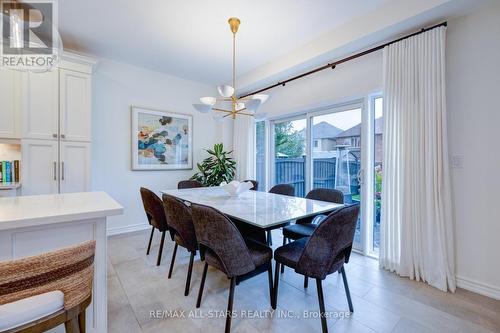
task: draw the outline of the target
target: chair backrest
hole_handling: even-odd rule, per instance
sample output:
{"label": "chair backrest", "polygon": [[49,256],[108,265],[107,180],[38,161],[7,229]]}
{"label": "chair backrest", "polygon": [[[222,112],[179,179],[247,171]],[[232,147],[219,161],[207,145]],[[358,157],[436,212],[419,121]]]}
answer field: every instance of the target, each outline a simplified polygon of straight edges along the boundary
{"label": "chair backrest", "polygon": [[359,205],[357,204],[342,208],[329,214],[324,221],[320,223],[308,240],[296,266],[296,272],[304,274],[310,277],[323,279],[335,270],[334,264],[342,261],[347,262],[351,251],[359,212]]}
{"label": "chair backrest", "polygon": [[141,187],[140,191],[143,204],[149,223],[149,224],[162,231],[168,230],[168,226],[162,201],[155,193],[150,190],[146,188]]}
{"label": "chair backrest", "polygon": [[[343,192],[339,191],[340,190],[333,189],[317,188],[317,189],[310,190],[306,196],[307,199],[311,199],[341,204],[345,203],[344,202],[344,197]],[[296,224],[304,224],[311,223],[315,216],[311,216],[296,220]]]}
{"label": "chair backrest", "polygon": [[269,190],[269,193],[279,194],[289,196],[294,196],[295,190],[293,186],[288,184],[278,184],[274,186]]}
{"label": "chair backrest", "polygon": [[182,245],[190,251],[195,251],[197,248],[197,242],[192,219],[191,209],[182,201],[170,195],[164,194],[162,196],[169,228],[174,234],[174,238],[179,237]]}
{"label": "chair backrest", "polygon": [[234,224],[222,213],[214,208],[193,203],[191,206],[194,226],[197,239],[201,247],[204,247],[211,251],[218,257],[225,269],[228,277],[239,276],[254,270],[255,268],[246,244],[241,234]]}
{"label": "chair backrest", "polygon": [[183,180],[179,182],[178,183],[178,189],[184,189],[195,188],[204,187],[204,185],[200,182],[196,180]]}
{"label": "chair backrest", "polygon": [[88,241],[77,245],[46,253],[14,260],[0,262],[0,304],[9,303],[40,294],[58,290],[64,292],[64,309],[69,309],[81,303],[92,295],[95,247],[95,241]]}
{"label": "chair backrest", "polygon": [[253,185],[253,187],[249,189],[251,190],[258,191],[258,181],[254,180],[246,180],[243,182],[251,182]]}

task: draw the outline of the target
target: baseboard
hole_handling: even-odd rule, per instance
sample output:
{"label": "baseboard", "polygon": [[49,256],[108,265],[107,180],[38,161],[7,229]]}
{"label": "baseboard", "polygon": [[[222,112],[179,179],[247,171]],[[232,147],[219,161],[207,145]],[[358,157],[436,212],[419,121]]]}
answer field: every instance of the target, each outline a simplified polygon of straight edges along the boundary
{"label": "baseboard", "polygon": [[108,228],[107,231],[107,236],[111,236],[121,234],[145,230],[150,228],[150,224],[134,224],[136,225],[131,225],[120,227]]}
{"label": "baseboard", "polygon": [[479,294],[495,299],[500,300],[500,288],[493,286],[477,281],[467,278],[457,276],[456,280],[457,282],[457,287]]}

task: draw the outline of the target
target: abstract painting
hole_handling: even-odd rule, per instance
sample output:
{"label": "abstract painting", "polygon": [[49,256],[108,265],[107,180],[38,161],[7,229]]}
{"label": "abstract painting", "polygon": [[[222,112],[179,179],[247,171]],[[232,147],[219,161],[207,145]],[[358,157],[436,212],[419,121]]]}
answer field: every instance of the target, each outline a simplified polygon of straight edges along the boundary
{"label": "abstract painting", "polygon": [[132,106],[132,170],[169,170],[192,169],[192,116],[154,110]]}

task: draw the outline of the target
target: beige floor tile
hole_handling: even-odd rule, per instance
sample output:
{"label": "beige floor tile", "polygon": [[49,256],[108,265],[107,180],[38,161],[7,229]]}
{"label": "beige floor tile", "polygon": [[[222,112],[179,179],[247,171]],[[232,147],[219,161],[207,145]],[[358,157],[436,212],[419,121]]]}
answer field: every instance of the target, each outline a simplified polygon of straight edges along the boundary
{"label": "beige floor tile", "polygon": [[422,325],[415,321],[411,320],[407,318],[401,318],[401,319],[397,324],[392,332],[395,333],[437,333],[437,331],[433,330]]}
{"label": "beige floor tile", "polygon": [[[225,318],[214,315],[224,313],[227,308],[229,281],[225,275],[209,267],[201,308],[194,312],[203,266],[197,255],[195,260],[189,297],[183,295],[189,259],[189,253],[184,249],[178,248],[172,279],[166,279],[173,249],[173,243],[168,236],[165,242],[161,266],[156,266],[160,235],[156,233],[150,255],[145,255],[150,231],[146,231],[111,237],[108,243],[108,311],[110,333],[135,332],[220,332],[224,330]],[[354,313],[346,318],[348,307],[342,279],[337,273],[330,275],[323,283],[326,307],[332,318],[328,319],[330,332],[500,332],[500,302],[459,289],[456,294],[443,293],[423,283],[416,282],[379,269],[377,260],[353,253],[346,270],[354,306]],[[269,297],[267,274],[262,274],[242,282],[236,287],[234,303],[235,318],[232,323],[232,332],[257,333],[288,332],[321,332],[321,320],[311,316],[319,310],[315,281],[310,279],[308,288],[304,290],[302,277],[288,267],[280,279],[277,311],[272,312]],[[280,231],[273,231],[274,249],[282,244]],[[170,315],[163,318],[157,318],[155,310]],[[171,314],[182,312],[188,317],[180,318]],[[303,318],[306,313],[311,318]]]}

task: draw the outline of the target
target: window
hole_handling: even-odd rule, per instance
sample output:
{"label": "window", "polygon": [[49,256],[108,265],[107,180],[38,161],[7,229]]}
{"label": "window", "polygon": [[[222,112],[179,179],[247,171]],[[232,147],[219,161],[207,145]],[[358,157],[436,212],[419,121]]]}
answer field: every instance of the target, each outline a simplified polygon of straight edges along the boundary
{"label": "window", "polygon": [[373,228],[373,235],[372,248],[374,252],[378,252],[379,248],[380,240],[381,205],[383,166],[383,112],[383,101],[382,97],[376,97],[372,99],[372,108],[374,115],[374,132],[373,130],[374,138],[373,142],[374,144],[374,205]]}
{"label": "window", "polygon": [[307,122],[305,118],[276,122],[274,122],[273,131],[274,142],[273,146],[274,154],[274,180],[273,184],[289,184],[295,187],[295,196],[304,197],[306,193],[306,126]]}
{"label": "window", "polygon": [[[311,117],[313,138],[320,138],[331,143],[328,145],[322,145],[321,150],[314,150],[312,154],[312,163],[313,177],[312,188],[318,188],[336,189],[343,192],[345,203],[361,203],[361,185],[358,179],[358,174],[361,169],[361,152],[360,141],[361,135],[362,109],[358,107],[348,107],[340,109],[333,109],[327,113],[322,113],[316,116]],[[354,241],[354,245],[357,249],[362,247],[361,222],[361,216],[357,224]]]}
{"label": "window", "polygon": [[[382,186],[383,100],[382,95],[373,95],[366,99],[329,107],[293,117],[256,123],[256,179],[262,184],[267,184],[267,188],[277,184],[289,184],[295,187],[295,196],[303,197],[313,188],[329,188],[343,191],[345,203],[359,203],[361,211],[355,231],[354,248],[368,255],[374,256],[378,255],[380,240],[380,217]],[[262,190],[266,190],[266,186],[258,186]]]}

